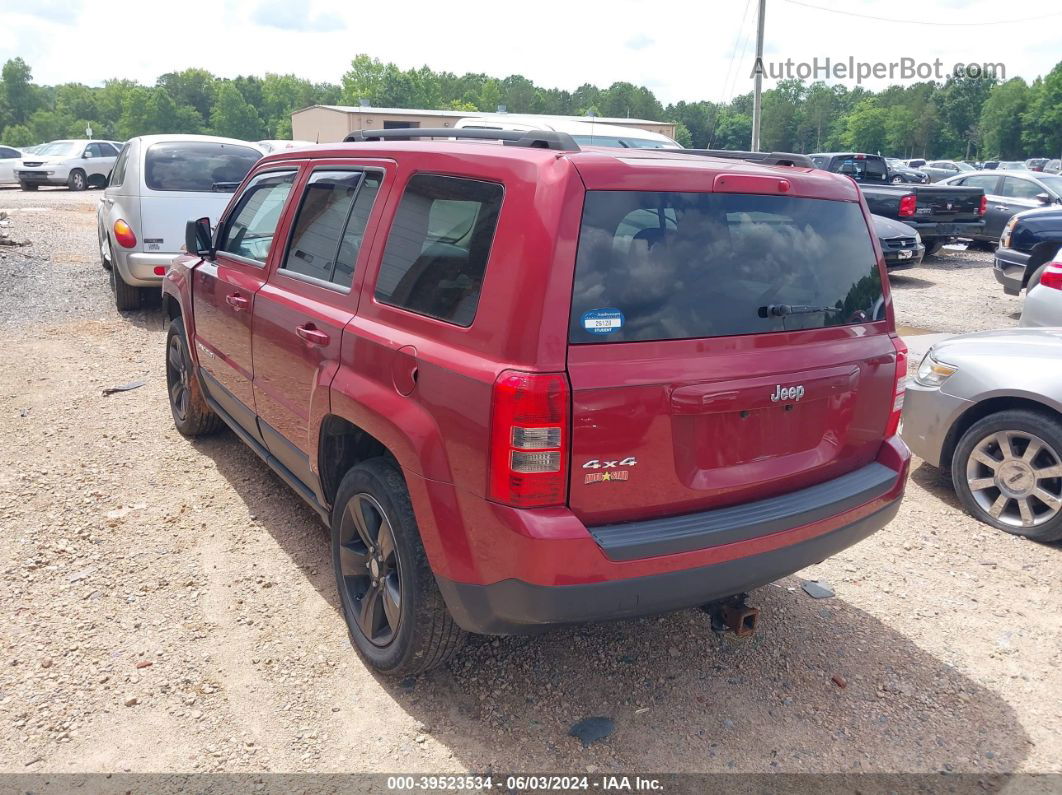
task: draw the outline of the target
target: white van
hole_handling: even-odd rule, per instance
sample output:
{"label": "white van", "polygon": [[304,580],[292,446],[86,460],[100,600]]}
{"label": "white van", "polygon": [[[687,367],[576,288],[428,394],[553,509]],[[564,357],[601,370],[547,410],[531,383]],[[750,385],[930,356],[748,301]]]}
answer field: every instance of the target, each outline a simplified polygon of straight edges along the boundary
{"label": "white van", "polygon": [[638,128],[594,121],[590,116],[585,121],[565,119],[561,117],[508,115],[503,119],[493,114],[489,116],[462,118],[453,125],[455,129],[513,130],[521,131],[542,130],[568,133],[581,146],[596,146],[626,148],[681,149],[681,145],[667,136]]}
{"label": "white van", "polygon": [[169,262],[178,255],[184,242],[186,221],[208,216],[215,223],[249,170],[264,155],[258,147],[245,141],[202,135],[150,135],[131,139],[126,143],[111,173],[98,210],[98,236],[103,267],[110,271],[117,310],[138,309],[147,288],[158,288]]}

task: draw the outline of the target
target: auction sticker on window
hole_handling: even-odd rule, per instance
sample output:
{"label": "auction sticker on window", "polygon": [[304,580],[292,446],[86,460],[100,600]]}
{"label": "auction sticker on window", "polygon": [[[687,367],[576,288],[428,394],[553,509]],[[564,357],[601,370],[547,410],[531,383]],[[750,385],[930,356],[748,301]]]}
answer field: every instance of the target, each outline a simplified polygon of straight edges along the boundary
{"label": "auction sticker on window", "polygon": [[621,329],[624,322],[624,316],[620,310],[612,308],[590,310],[583,314],[581,319],[584,330],[594,334],[609,334]]}

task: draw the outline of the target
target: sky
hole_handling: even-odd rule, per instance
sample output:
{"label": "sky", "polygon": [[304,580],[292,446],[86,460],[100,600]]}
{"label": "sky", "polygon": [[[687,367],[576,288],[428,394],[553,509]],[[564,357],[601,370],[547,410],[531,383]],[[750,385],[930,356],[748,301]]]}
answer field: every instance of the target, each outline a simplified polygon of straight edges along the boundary
{"label": "sky", "polygon": [[[584,0],[563,5],[475,0],[407,0],[375,3],[341,0],[191,0],[172,2],[115,0],[0,0],[0,62],[19,55],[30,64],[37,83],[81,82],[95,86],[110,78],[129,78],[151,85],[161,73],[200,66],[222,77],[288,71],[315,81],[338,82],[354,55],[362,52],[406,68],[427,65],[438,71],[480,72],[499,77],[520,73],[541,86],[572,90],[586,81],[605,88],[615,80],[647,85],[664,104],[682,99],[722,101],[751,90],[757,0],[710,0],[651,3],[646,0]],[[765,62],[847,61],[851,57],[867,64],[941,59],[945,73],[957,62],[1003,63],[1007,77],[1044,75],[1062,58],[1062,4],[1057,0],[1033,0],[1004,4],[994,0],[766,0]],[[867,79],[861,84],[875,90],[903,79]],[[827,80],[855,86],[855,79]]]}

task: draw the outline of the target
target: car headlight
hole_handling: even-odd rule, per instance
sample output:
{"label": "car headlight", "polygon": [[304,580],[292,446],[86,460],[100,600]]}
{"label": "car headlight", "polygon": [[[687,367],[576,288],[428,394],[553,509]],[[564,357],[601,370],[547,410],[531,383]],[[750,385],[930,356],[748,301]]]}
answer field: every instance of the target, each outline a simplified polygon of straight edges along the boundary
{"label": "car headlight", "polygon": [[1016,216],[1012,216],[1008,221],[1004,228],[999,244],[1001,248],[1008,248],[1010,245],[1012,233],[1013,229],[1017,222]]}
{"label": "car headlight", "polygon": [[916,230],[915,237],[916,245],[921,245],[922,243],[922,239],[920,233]]}
{"label": "car headlight", "polygon": [[957,367],[939,361],[930,350],[922,359],[914,379],[917,384],[927,387],[940,387],[944,381],[958,371]]}

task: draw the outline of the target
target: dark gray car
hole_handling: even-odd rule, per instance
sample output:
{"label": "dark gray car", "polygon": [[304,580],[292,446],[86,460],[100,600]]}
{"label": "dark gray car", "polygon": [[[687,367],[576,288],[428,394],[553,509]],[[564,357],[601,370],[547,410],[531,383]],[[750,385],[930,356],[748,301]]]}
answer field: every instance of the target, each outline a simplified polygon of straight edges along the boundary
{"label": "dark gray car", "polygon": [[965,508],[976,518],[1002,530],[1040,541],[1062,541],[1062,366],[1062,328],[1030,329],[1023,328],[968,334],[940,341],[928,351],[906,389],[901,434],[908,446],[928,464],[950,472],[954,490]]}
{"label": "dark gray car", "polygon": [[1016,213],[1033,208],[1062,204],[1062,176],[1029,171],[1007,172],[989,170],[959,175],[943,180],[941,184],[983,188],[987,199],[987,208],[984,227],[973,239],[997,244],[1007,222]]}

